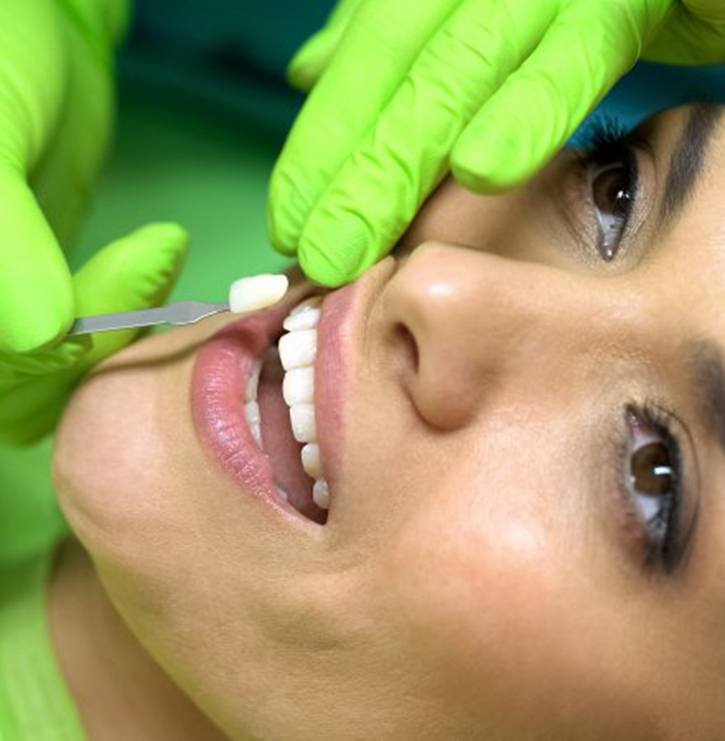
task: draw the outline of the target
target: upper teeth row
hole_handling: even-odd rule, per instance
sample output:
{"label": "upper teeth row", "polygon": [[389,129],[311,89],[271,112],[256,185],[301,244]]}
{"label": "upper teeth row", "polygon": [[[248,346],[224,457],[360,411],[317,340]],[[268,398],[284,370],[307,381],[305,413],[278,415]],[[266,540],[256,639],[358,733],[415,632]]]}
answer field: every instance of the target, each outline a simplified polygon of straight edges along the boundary
{"label": "upper teeth row", "polygon": [[[326,510],[329,506],[328,486],[322,474],[315,419],[314,368],[317,346],[317,327],[321,312],[320,307],[322,298],[313,297],[296,306],[284,321],[283,326],[287,333],[280,338],[278,345],[280,360],[285,372],[282,388],[283,396],[290,409],[290,419],[293,435],[298,442],[303,443],[300,453],[303,467],[307,474],[315,480],[313,488],[313,499],[318,506]],[[261,446],[260,416],[257,400],[257,391],[261,362],[260,360],[255,367],[247,385],[245,409],[248,423],[257,442]]]}

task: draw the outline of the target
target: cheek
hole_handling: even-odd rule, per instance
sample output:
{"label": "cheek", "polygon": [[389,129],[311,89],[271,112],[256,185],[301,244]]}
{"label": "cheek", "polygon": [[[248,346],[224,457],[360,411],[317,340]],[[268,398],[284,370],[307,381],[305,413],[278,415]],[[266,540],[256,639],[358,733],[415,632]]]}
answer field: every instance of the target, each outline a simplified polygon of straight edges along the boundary
{"label": "cheek", "polygon": [[[441,496],[444,506],[428,506],[409,521],[382,566],[386,597],[402,636],[425,675],[436,678],[434,692],[447,697],[460,714],[475,717],[479,727],[501,738],[532,738],[543,731],[553,738],[601,738],[603,728],[613,737],[639,738],[641,708],[634,695],[628,696],[617,663],[617,620],[603,590],[572,549],[569,564],[563,553],[567,535],[536,506],[521,506],[521,489],[506,488],[500,483],[484,503],[458,496],[460,505],[451,505],[451,497]],[[536,496],[551,496],[540,490]]]}

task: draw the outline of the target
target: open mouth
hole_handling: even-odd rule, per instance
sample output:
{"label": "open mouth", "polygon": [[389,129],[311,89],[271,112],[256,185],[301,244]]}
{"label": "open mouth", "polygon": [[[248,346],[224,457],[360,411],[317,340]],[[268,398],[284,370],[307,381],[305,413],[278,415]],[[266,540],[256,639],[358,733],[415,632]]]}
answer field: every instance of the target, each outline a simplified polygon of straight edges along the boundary
{"label": "open mouth", "polygon": [[190,387],[190,402],[193,424],[200,443],[222,469],[249,495],[266,503],[284,517],[309,526],[326,525],[337,506],[335,492],[339,489],[346,435],[345,402],[349,395],[348,384],[355,352],[356,320],[365,315],[364,309],[391,274],[395,264],[385,260],[360,279],[341,288],[312,297],[313,286],[303,283],[278,305],[251,314],[221,328],[204,342],[196,357]]}
{"label": "open mouth", "polygon": [[329,504],[328,485],[322,474],[315,413],[315,363],[317,348],[317,326],[320,318],[322,297],[316,296],[307,299],[293,309],[284,321],[282,334],[254,364],[245,389],[245,418],[256,444],[270,461],[277,493],[303,516],[321,525],[326,523]]}

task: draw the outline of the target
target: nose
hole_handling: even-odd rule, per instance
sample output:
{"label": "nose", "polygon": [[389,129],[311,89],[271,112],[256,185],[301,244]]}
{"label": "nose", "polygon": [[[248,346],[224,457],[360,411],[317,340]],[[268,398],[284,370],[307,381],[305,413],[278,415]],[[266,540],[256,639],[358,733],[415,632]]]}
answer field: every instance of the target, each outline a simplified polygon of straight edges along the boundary
{"label": "nose", "polygon": [[383,309],[386,325],[393,337],[405,337],[413,350],[404,383],[420,415],[436,429],[451,430],[468,424],[496,394],[513,384],[539,385],[540,394],[565,381],[568,368],[598,344],[595,335],[610,332],[614,313],[602,298],[602,289],[593,278],[537,263],[514,260],[481,251],[442,243],[426,243],[417,248],[405,261],[385,288]]}

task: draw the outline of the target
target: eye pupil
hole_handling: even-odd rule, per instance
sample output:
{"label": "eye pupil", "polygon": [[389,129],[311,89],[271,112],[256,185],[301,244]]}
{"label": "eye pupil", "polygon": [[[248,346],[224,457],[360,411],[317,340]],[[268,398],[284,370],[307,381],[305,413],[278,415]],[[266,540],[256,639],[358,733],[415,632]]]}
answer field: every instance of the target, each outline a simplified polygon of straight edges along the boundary
{"label": "eye pupil", "polygon": [[613,164],[599,173],[592,181],[592,198],[597,208],[604,213],[623,219],[627,213],[631,199],[629,176],[627,168],[620,164]]}
{"label": "eye pupil", "polygon": [[672,467],[667,447],[661,443],[650,443],[638,449],[632,454],[631,463],[631,473],[633,484],[640,494],[654,497],[663,495],[670,491],[672,486]]}

